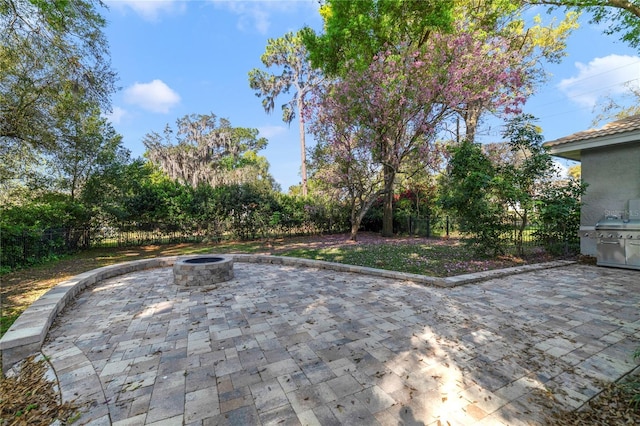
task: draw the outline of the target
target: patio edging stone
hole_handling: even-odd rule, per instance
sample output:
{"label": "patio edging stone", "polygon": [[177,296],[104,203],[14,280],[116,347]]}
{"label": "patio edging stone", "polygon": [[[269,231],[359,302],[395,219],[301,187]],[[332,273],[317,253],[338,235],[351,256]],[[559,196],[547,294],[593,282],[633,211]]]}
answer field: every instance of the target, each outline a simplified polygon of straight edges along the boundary
{"label": "patio edging stone", "polygon": [[[0,351],[2,355],[2,370],[5,374],[12,366],[30,355],[38,353],[55,318],[80,291],[99,282],[116,276],[138,271],[172,266],[178,258],[186,258],[195,256],[171,256],[149,259],[143,259],[106,266],[82,273],[60,283],[46,292],[22,313],[0,340]],[[571,261],[555,261],[538,264],[525,265],[497,270],[486,271],[443,278],[323,261],[280,256],[252,254],[227,254],[236,262],[277,264],[298,267],[308,267],[332,270],[339,272],[350,272],[411,282],[419,284],[447,288],[455,287],[460,285],[532,271],[565,266],[575,263]]]}

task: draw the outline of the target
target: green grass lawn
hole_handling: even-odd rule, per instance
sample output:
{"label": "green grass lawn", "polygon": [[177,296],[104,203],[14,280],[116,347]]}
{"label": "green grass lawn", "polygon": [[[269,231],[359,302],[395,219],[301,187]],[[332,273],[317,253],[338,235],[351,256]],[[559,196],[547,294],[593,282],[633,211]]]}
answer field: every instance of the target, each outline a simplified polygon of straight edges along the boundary
{"label": "green grass lawn", "polygon": [[302,248],[284,251],[278,254],[283,256],[296,257],[334,262],[418,274],[434,276],[449,276],[490,268],[492,261],[474,260],[470,253],[463,246],[438,246],[423,244],[412,244],[408,245],[365,245],[316,249],[310,249]]}

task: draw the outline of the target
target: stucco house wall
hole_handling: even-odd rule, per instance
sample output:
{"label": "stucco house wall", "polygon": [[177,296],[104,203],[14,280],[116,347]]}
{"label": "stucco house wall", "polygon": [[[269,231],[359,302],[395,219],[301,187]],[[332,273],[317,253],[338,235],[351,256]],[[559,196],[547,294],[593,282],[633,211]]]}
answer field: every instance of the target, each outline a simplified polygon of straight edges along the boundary
{"label": "stucco house wall", "polygon": [[587,130],[545,143],[552,155],[581,162],[582,181],[588,185],[582,201],[580,228],[581,253],[585,255],[597,256],[596,239],[593,237],[596,223],[604,216],[609,215],[614,216],[629,215],[629,199],[640,199],[640,114],[609,123],[601,128]]}
{"label": "stucco house wall", "polygon": [[[583,150],[581,154],[581,163],[582,179],[588,186],[582,200],[583,204],[581,211],[581,231],[592,232],[598,220],[607,215],[619,216],[623,214],[628,215],[628,199],[640,199],[640,142],[637,143]],[[582,237],[581,242],[581,254],[596,256],[596,239]]]}

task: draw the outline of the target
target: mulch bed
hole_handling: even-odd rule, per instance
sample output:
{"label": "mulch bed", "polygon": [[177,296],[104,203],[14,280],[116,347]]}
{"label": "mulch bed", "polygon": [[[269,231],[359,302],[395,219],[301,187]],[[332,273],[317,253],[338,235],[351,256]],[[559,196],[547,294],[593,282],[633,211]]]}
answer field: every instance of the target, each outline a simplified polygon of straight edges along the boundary
{"label": "mulch bed", "polygon": [[608,426],[615,425],[640,425],[640,370],[636,369],[633,373],[617,383],[609,383],[600,394],[589,401],[580,410],[556,413],[547,420],[547,426],[573,426],[596,425]]}
{"label": "mulch bed", "polygon": [[59,395],[54,388],[55,384],[47,380],[46,375],[47,365],[44,360],[35,361],[32,355],[22,363],[16,376],[0,378],[0,422],[1,426],[42,425],[50,425],[57,420],[62,425],[71,424],[77,415],[78,407],[68,401],[61,405]]}

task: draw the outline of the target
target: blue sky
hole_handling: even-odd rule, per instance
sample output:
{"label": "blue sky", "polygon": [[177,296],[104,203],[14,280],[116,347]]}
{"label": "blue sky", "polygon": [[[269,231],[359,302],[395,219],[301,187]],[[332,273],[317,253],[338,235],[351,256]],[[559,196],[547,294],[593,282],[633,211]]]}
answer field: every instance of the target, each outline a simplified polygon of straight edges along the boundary
{"label": "blue sky", "polygon": [[[113,111],[110,118],[116,130],[123,135],[124,144],[136,158],[144,153],[143,136],[152,131],[162,132],[168,123],[174,128],[176,119],[188,114],[213,114],[229,119],[233,126],[258,128],[269,141],[268,147],[259,153],[269,159],[271,173],[286,193],[290,186],[300,183],[300,156],[297,124],[283,124],[278,107],[272,115],[265,114],[260,101],[248,85],[248,71],[262,65],[260,59],[269,38],[276,38],[307,25],[321,29],[317,0],[270,0],[236,1],[202,0],[180,1],[106,0],[109,9],[103,13],[108,22],[105,32],[110,45],[112,65],[119,75],[118,85],[122,88],[113,98]],[[588,24],[584,16],[580,27],[568,41],[568,55],[561,64],[545,64],[545,70],[553,75],[527,103],[525,110],[538,118],[546,140],[553,140],[591,127],[594,106],[607,94],[620,95],[625,89],[625,83],[638,85],[640,81],[640,56],[615,36],[605,36],[599,28]],[[500,123],[489,119],[487,125],[480,132],[480,139],[485,142],[500,141]],[[541,9],[543,19],[549,19],[548,15]]]}

